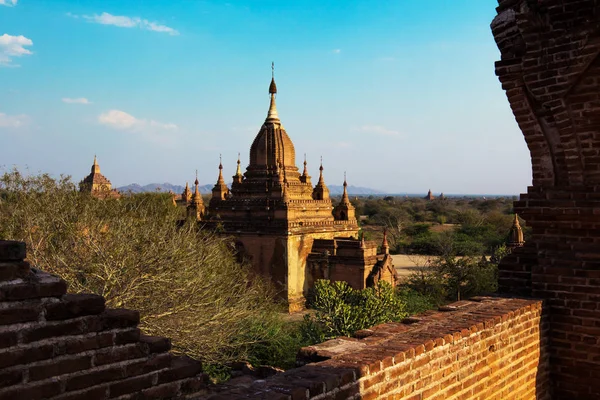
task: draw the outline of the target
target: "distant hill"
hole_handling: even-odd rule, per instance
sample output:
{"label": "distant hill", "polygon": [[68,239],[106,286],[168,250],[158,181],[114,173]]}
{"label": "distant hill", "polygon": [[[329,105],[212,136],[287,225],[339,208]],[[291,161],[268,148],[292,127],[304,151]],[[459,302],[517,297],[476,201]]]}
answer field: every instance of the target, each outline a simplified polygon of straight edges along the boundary
{"label": "distant hill", "polygon": [[[356,187],[348,184],[347,189],[349,195],[382,195],[387,193],[373,189],[362,187]],[[343,192],[343,186],[339,185],[328,185],[329,190],[331,195],[341,195]]]}
{"label": "distant hill", "polygon": [[[124,193],[129,192],[133,193],[156,192],[163,192],[167,193],[170,191],[177,194],[180,194],[184,191],[185,187],[180,185],[175,185],[168,183],[153,183],[142,186],[136,183],[135,183],[117,188],[118,191]],[[201,194],[206,194],[211,193],[212,189],[214,185],[203,185],[198,187]],[[190,190],[194,191],[194,186],[190,184]]]}
{"label": "distant hill", "polygon": [[[117,190],[123,193],[130,192],[134,193],[155,192],[167,192],[171,191],[177,194],[181,194],[184,190],[184,186],[167,183],[153,183],[142,186],[136,183],[135,183],[117,188]],[[386,193],[368,188],[349,185],[347,188],[349,195],[382,195]],[[331,195],[341,195],[343,192],[343,186],[339,185],[328,185]],[[200,186],[199,189],[202,194],[210,194],[214,185],[209,184]],[[189,189],[193,190],[193,185],[191,185]]]}

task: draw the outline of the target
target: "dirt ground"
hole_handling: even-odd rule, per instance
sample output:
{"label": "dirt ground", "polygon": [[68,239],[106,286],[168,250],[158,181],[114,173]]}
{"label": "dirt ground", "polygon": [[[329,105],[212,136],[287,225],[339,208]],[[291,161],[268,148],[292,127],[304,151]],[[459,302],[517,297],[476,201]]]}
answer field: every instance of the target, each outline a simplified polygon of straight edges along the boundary
{"label": "dirt ground", "polygon": [[429,261],[433,259],[433,256],[421,255],[404,255],[401,254],[397,255],[392,255],[394,265],[399,276],[401,277],[405,277],[427,265]]}

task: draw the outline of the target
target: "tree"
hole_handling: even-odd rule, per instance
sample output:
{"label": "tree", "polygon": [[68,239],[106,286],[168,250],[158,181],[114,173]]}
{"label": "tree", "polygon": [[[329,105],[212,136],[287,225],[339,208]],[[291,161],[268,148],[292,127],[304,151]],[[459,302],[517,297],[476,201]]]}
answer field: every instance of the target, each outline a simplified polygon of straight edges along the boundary
{"label": "tree", "polygon": [[270,286],[260,278],[252,275],[247,267],[236,262],[229,239],[199,231],[196,225],[189,223],[178,227],[179,211],[173,206],[169,195],[154,193],[102,200],[80,193],[67,176],[56,180],[45,174],[25,177],[16,170],[0,176],[0,238],[21,240],[27,243],[29,261],[37,267],[60,276],[68,282],[71,292],[91,292],[104,296],[108,307],[125,307],[139,310],[144,333],[171,337],[176,350],[201,359],[208,363],[224,363],[234,360],[248,360],[257,344],[270,340],[273,315],[279,310],[274,302]]}
{"label": "tree", "polygon": [[471,257],[441,257],[434,261],[433,266],[436,275],[442,280],[445,287],[448,299],[460,301],[463,298],[481,294],[495,292],[497,288],[496,264],[488,263],[483,263]]}

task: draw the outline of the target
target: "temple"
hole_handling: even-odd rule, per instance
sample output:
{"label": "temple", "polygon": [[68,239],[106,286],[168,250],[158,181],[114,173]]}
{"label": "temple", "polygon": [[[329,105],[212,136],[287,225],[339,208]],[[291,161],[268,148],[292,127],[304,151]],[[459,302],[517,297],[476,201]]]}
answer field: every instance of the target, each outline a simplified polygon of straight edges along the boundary
{"label": "temple", "polygon": [[377,243],[358,239],[359,229],[354,208],[348,197],[346,179],[341,202],[334,207],[324,180],[322,160],[320,165],[318,183],[313,187],[305,158],[302,174],[296,165],[295,148],[279,117],[276,102],[277,88],[273,76],[269,88],[270,104],[266,118],[251,146],[249,164],[243,174],[238,156],[237,167],[230,189],[225,183],[220,162],[218,176],[206,213],[194,213],[202,226],[236,238],[236,247],[241,258],[248,260],[256,271],[271,278],[288,304],[290,312],[304,309],[305,296],[317,278],[348,281],[353,287],[362,289],[383,279],[395,285],[397,279],[390,255],[377,255]]}
{"label": "temple", "polygon": [[101,174],[99,165],[96,156],[94,156],[94,160],[91,169],[91,173],[82,180],[79,184],[80,192],[85,193],[89,193],[94,197],[103,199],[108,198],[119,198],[120,194],[117,190],[113,190],[111,182],[103,175]]}
{"label": "temple", "polygon": [[507,243],[507,248],[513,249],[518,247],[522,247],[525,243],[522,229],[520,225],[518,216],[516,213],[514,216],[513,224],[510,230],[509,237]]}

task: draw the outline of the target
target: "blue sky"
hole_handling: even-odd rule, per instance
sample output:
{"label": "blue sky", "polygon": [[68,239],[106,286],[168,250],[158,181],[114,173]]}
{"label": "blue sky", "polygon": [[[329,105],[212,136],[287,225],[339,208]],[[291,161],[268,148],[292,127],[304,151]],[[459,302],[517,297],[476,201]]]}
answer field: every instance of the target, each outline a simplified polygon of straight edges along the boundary
{"label": "blue sky", "polygon": [[480,193],[519,194],[531,183],[530,156],[493,69],[499,54],[489,28],[497,3],[493,0],[334,0],[262,1],[103,0],[0,0],[0,165],[73,176],[77,182],[87,174],[96,153],[103,172],[117,186],[132,183],[170,182],[178,185],[193,180],[196,168],[202,184],[215,182],[221,153],[226,175],[234,174],[238,151],[247,165],[249,147],[266,116],[272,60],[279,92],[277,102],[282,122],[295,145],[298,166],[306,152],[311,174],[318,175],[318,158],[323,155],[326,183],[340,185],[347,170],[349,184],[375,188],[389,192]]}

